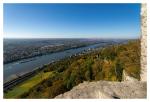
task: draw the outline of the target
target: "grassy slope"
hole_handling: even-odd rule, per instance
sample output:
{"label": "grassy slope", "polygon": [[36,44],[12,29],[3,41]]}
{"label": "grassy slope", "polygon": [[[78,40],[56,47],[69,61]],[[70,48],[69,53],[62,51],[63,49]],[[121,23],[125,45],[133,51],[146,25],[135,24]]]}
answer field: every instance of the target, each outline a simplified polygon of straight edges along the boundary
{"label": "grassy slope", "polygon": [[27,92],[36,85],[40,83],[42,81],[53,75],[53,72],[49,72],[45,73],[40,73],[31,78],[20,84],[15,87],[10,91],[8,91],[8,92],[4,94],[4,98],[16,98],[21,95]]}

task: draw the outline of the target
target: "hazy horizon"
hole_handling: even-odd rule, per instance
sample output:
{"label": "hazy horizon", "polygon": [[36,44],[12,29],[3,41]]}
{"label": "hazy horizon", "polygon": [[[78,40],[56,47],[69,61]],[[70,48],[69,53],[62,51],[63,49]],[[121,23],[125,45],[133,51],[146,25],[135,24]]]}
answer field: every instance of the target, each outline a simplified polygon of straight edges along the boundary
{"label": "hazy horizon", "polygon": [[136,37],[3,37],[3,39],[139,39],[141,35],[140,35]]}

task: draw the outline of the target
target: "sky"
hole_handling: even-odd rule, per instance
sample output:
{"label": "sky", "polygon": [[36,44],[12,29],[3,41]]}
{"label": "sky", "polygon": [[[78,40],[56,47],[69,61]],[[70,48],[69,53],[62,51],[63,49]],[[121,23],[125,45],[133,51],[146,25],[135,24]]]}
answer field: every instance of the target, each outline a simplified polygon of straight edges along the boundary
{"label": "sky", "polygon": [[3,24],[4,22],[3,26],[4,38],[139,38],[140,36],[140,4],[16,4],[18,3],[10,4],[5,3],[3,7],[4,7],[3,20],[4,18]]}

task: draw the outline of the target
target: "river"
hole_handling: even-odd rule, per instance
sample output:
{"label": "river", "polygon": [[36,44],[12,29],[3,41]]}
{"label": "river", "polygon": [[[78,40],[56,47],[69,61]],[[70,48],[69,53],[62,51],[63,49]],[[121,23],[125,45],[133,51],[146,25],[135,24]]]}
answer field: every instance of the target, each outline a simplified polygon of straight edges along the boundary
{"label": "river", "polygon": [[108,42],[106,43],[102,43],[91,45],[84,47],[83,47],[72,49],[67,50],[59,52],[49,54],[35,57],[21,60],[14,62],[6,64],[4,64],[4,82],[5,82],[17,77],[18,75],[22,75],[26,73],[36,69],[37,68],[41,67],[45,64],[51,63],[52,62],[57,61],[64,58],[80,53],[86,51],[90,49],[94,49],[98,47],[109,45],[111,43],[112,45],[112,42]]}

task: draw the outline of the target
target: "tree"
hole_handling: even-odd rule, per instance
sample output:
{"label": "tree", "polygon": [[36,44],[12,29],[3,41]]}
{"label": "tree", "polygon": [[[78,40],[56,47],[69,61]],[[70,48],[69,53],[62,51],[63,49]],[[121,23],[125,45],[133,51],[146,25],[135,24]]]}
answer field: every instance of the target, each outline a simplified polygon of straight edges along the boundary
{"label": "tree", "polygon": [[123,66],[120,61],[121,60],[117,60],[116,63],[115,67],[115,71],[118,81],[121,81],[122,79],[123,67]]}

